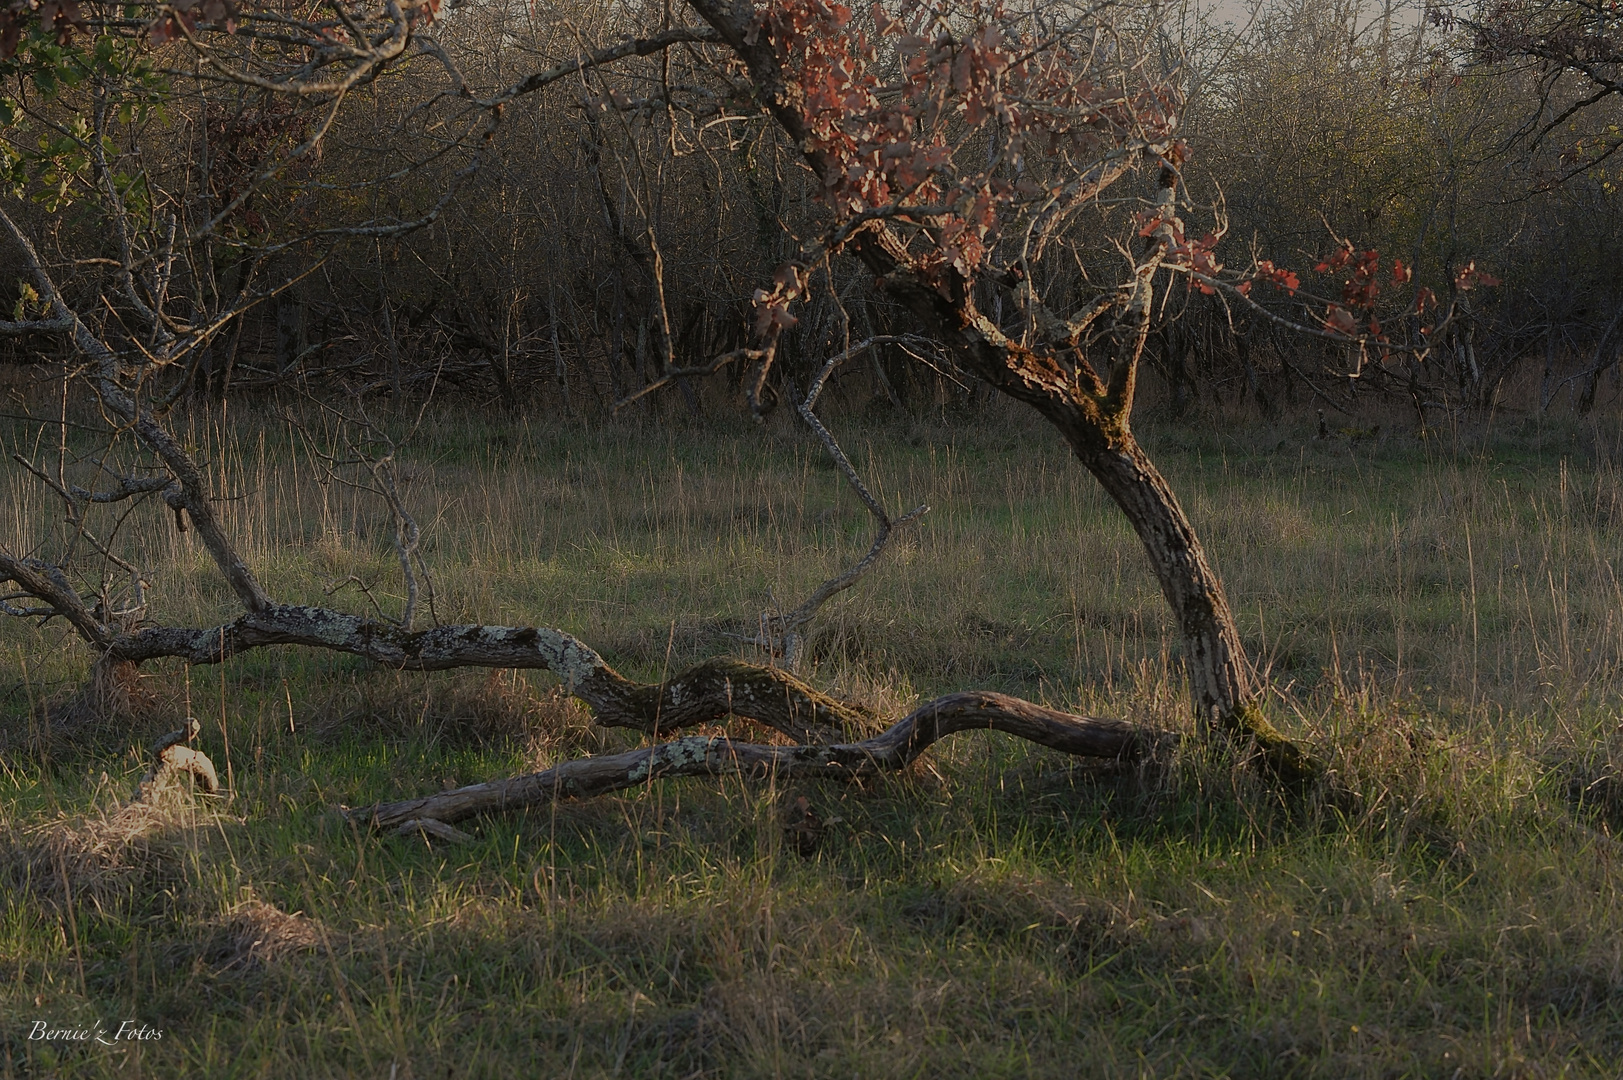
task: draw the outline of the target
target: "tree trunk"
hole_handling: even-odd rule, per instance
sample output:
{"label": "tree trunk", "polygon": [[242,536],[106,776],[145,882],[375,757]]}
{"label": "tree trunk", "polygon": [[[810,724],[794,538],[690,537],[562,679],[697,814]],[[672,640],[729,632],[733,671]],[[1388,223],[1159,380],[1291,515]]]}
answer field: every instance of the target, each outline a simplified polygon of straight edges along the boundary
{"label": "tree trunk", "polygon": [[1174,493],[1134,438],[1126,433],[1118,445],[1100,450],[1069,439],[1080,460],[1124,512],[1144,546],[1163,593],[1178,624],[1195,712],[1203,724],[1219,723],[1250,700],[1252,691],[1249,667],[1222,586]]}
{"label": "tree trunk", "polygon": [[1597,397],[1600,382],[1605,373],[1623,357],[1623,353],[1614,348],[1608,358],[1607,349],[1619,324],[1623,319],[1623,307],[1621,307],[1603,334],[1597,347],[1591,369],[1588,373],[1577,406],[1577,411],[1580,416],[1587,416],[1593,409]]}
{"label": "tree trunk", "polygon": [[886,288],[957,352],[961,363],[1004,394],[1032,406],[1053,425],[1126,515],[1141,541],[1179,628],[1194,710],[1205,731],[1222,733],[1259,753],[1266,770],[1293,787],[1320,777],[1323,768],[1269,723],[1258,707],[1250,667],[1219,579],[1174,493],[1130,432],[1130,417],[1138,367],[1146,334],[1150,293],[1147,276],[1124,319],[1108,374],[1102,380],[1085,356],[1056,349],[1031,349],[1012,340],[976,310],[966,292],[951,297],[908,274],[876,237],[864,236],[857,252],[881,276]]}
{"label": "tree trunk", "polygon": [[1254,740],[1266,766],[1280,779],[1291,783],[1310,782],[1322,769],[1268,723],[1258,707],[1252,674],[1225,592],[1176,496],[1130,432],[1123,432],[1115,445],[1100,448],[1064,432],[1082,463],[1124,512],[1140,539],[1178,626],[1196,719],[1207,729]]}

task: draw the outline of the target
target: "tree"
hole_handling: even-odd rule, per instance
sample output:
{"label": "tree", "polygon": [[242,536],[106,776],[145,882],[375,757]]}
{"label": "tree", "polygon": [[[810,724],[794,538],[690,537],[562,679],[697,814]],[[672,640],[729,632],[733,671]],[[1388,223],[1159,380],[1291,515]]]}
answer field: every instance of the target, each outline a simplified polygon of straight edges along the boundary
{"label": "tree", "polygon": [[[1554,185],[1603,166],[1623,146],[1614,111],[1608,107],[1623,95],[1623,12],[1607,0],[1495,0],[1461,12],[1444,5],[1432,11],[1432,19],[1441,26],[1464,29],[1468,61],[1477,65],[1516,67],[1532,77],[1536,91],[1534,106],[1521,131],[1535,144],[1554,136],[1565,144],[1560,171],[1547,180]],[[1589,120],[1588,130],[1579,131],[1577,120]],[[1559,135],[1564,126],[1573,139]]]}

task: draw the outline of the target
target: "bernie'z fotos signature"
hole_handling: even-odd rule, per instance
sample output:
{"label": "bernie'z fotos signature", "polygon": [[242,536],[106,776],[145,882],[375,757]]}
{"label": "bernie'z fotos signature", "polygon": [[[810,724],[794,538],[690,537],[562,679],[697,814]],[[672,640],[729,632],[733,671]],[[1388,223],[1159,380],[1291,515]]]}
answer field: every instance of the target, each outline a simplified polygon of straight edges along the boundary
{"label": "bernie'z fotos signature", "polygon": [[53,1027],[47,1020],[36,1020],[32,1024],[27,1037],[29,1041],[42,1041],[68,1043],[85,1043],[94,1042],[109,1046],[116,1046],[129,1043],[162,1040],[164,1031],[134,1020],[124,1020],[111,1035],[102,1022],[98,1021],[91,1027]]}

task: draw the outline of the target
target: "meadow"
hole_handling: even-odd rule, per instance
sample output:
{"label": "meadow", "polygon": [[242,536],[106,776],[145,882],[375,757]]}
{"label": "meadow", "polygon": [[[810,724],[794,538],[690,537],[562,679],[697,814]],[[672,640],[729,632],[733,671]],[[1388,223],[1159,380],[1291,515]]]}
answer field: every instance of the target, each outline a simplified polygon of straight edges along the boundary
{"label": "meadow", "polygon": [[[64,731],[52,719],[89,672],[90,654],[59,624],[0,623],[0,1075],[8,1077],[1460,1077],[1617,1077],[1623,1061],[1623,852],[1611,835],[1623,820],[1623,445],[1614,416],[1590,426],[1500,415],[1417,437],[1404,429],[1275,427],[1223,417],[1142,423],[1142,439],[1174,486],[1221,571],[1277,723],[1313,746],[1363,798],[1350,813],[1269,790],[1248,770],[1194,747],[1156,771],[1100,768],[988,732],[958,734],[904,774],[858,785],[686,780],[469,825],[473,843],[449,846],[360,833],[338,810],[637,745],[637,735],[603,731],[543,673],[402,674],[345,657],[269,648],[216,667],[149,666],[135,720]],[[552,626],[575,633],[626,674],[648,681],[708,655],[741,654],[760,611],[789,607],[868,547],[869,520],[812,440],[786,425],[527,422],[452,412],[424,423],[401,456],[407,501],[422,524],[438,619]],[[993,688],[1072,710],[1188,730],[1184,692],[1166,608],[1127,523],[1047,430],[996,405],[979,416],[840,424],[846,447],[890,508],[932,507],[866,580],[828,605],[810,635],[804,676],[887,716],[951,689]],[[387,508],[319,475],[307,445],[275,415],[237,406],[179,424],[213,474],[232,533],[276,597],[350,608],[399,605]],[[152,570],[154,619],[206,626],[233,613],[207,557],[152,504],[122,524],[133,559]],[[129,807],[148,742],[190,712],[231,794]],[[16,468],[0,479],[0,543],[24,552],[59,529],[59,510]],[[131,1018],[161,1039],[30,1040],[34,1025],[114,1030]],[[826,824],[814,851],[799,851],[782,826],[802,798]],[[21,423],[7,421],[5,455],[49,452]]]}

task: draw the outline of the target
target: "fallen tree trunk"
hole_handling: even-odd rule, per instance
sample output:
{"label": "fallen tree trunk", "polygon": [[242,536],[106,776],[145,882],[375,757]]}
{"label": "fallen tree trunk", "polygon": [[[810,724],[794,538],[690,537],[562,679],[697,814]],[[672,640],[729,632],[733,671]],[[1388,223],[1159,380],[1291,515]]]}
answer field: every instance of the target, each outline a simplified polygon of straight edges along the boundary
{"label": "fallen tree trunk", "polygon": [[[42,578],[36,590],[71,618],[108,662],[129,664],[174,657],[192,664],[216,664],[245,651],[276,645],[297,645],[356,655],[398,670],[434,671],[474,666],[550,670],[562,680],[567,691],[591,706],[600,724],[633,728],[653,735],[739,716],[768,725],[799,745],[766,745],[717,736],[683,738],[627,753],[574,760],[546,771],[353,811],[352,817],[376,827],[458,840],[450,824],[478,814],[515,810],[564,798],[594,796],[665,778],[726,775],[852,778],[900,770],[948,733],[972,729],[1000,730],[1073,755],[1132,762],[1177,742],[1177,736],[1116,721],[1072,715],[994,692],[960,692],[928,702],[871,739],[846,741],[875,719],[866,709],[823,694],[783,670],[726,658],[711,659],[655,684],[636,683],[615,671],[597,652],[564,631],[549,628],[460,625],[414,631],[383,621],[312,607],[270,604],[213,628],[152,627],[126,634],[97,622],[76,595]],[[179,733],[167,740],[152,781],[164,765],[194,772],[208,789],[216,787],[202,768],[207,759],[178,745]],[[34,580],[33,567],[0,555],[0,571]]]}
{"label": "fallen tree trunk", "polygon": [[455,625],[410,632],[385,622],[314,607],[271,605],[214,628],[153,628],[113,638],[106,646],[109,655],[124,662],[178,657],[192,664],[213,664],[248,650],[275,645],[300,645],[357,655],[399,670],[430,671],[469,667],[549,670],[562,680],[567,691],[591,706],[600,725],[632,728],[655,735],[737,716],[764,723],[800,744],[839,742],[875,719],[859,707],[827,696],[785,671],[726,658],[709,660],[656,684],[637,683],[618,673],[594,650],[568,633],[551,628]]}
{"label": "fallen tree trunk", "polygon": [[629,752],[567,761],[541,772],[464,787],[420,798],[379,804],[349,811],[350,819],[378,830],[424,831],[424,822],[452,823],[479,815],[515,811],[563,799],[591,797],[674,777],[737,775],[799,779],[817,777],[847,779],[901,770],[942,737],[957,731],[987,729],[1005,732],[1073,755],[1122,761],[1138,761],[1175,744],[1177,737],[1119,721],[1077,716],[993,692],[960,692],[927,702],[877,736],[857,742],[810,746],[771,746],[719,737],[688,737]]}
{"label": "fallen tree trunk", "polygon": [[1117,721],[1072,715],[999,693],[973,691],[951,694],[928,702],[871,739],[847,741],[876,719],[862,708],[821,693],[785,671],[728,658],[710,659],[656,684],[638,683],[619,674],[594,650],[568,633],[550,628],[461,625],[409,631],[389,623],[319,608],[273,604],[212,629],[152,628],[106,640],[107,655],[125,663],[173,657],[195,664],[215,664],[244,651],[275,645],[298,645],[348,653],[397,669],[427,671],[473,666],[551,670],[570,692],[591,707],[599,724],[632,728],[654,735],[738,716],[763,723],[796,742],[797,746],[769,745],[716,736],[682,738],[630,752],[568,761],[546,771],[353,811],[351,816],[376,828],[452,837],[443,826],[480,814],[516,810],[560,799],[596,796],[665,778],[726,775],[851,778],[901,770],[946,734],[969,729],[1000,730],[1073,755],[1133,762],[1176,742],[1176,736]]}

